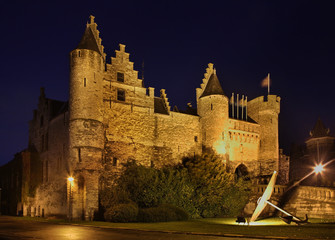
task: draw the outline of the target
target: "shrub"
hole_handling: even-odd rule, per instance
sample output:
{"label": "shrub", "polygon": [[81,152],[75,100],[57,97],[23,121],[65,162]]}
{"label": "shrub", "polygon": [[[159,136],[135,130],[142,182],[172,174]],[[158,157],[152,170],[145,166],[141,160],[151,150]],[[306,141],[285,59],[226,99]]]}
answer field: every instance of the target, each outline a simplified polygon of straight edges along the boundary
{"label": "shrub", "polygon": [[138,219],[138,221],[143,222],[159,222],[176,221],[187,220],[188,218],[188,214],[182,209],[168,204],[164,204],[157,207],[148,208],[142,209],[139,210]]}
{"label": "shrub", "polygon": [[107,209],[104,215],[106,221],[113,222],[132,222],[136,221],[138,213],[138,207],[133,203],[129,203],[127,204],[118,204]]}

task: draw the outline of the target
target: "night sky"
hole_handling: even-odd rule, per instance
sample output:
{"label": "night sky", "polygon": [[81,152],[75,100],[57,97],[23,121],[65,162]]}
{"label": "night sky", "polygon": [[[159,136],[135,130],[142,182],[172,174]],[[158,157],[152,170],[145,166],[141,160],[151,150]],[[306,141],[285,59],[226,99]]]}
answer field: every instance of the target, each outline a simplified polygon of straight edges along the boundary
{"label": "night sky", "polygon": [[171,105],[183,109],[189,101],[195,105],[195,88],[199,87],[208,63],[212,62],[217,70],[218,77],[226,94],[230,97],[232,92],[247,95],[248,100],[267,93],[267,89],[259,85],[269,72],[271,76],[271,93],[281,96],[280,131],[280,145],[288,155],[292,143],[304,143],[319,116],[335,134],[334,82],[335,50],[335,13],[330,1],[241,1],[237,0],[225,1],[158,1],[106,1],[106,3],[95,1],[52,1],[0,1],[1,29],[1,69],[0,73],[1,85],[0,105],[1,119],[0,130],[1,142],[0,165],[10,161],[16,153],[26,148],[28,143],[28,123],[36,109],[41,86],[45,87],[47,98],[68,101],[69,61],[69,52],[75,48],[80,40],[90,15],[94,15],[107,56],[108,64],[119,43],[125,44],[131,60],[135,63],[135,69],[141,72],[143,60],[144,64],[145,87],[155,87],[157,97],[161,88],[165,88]]}

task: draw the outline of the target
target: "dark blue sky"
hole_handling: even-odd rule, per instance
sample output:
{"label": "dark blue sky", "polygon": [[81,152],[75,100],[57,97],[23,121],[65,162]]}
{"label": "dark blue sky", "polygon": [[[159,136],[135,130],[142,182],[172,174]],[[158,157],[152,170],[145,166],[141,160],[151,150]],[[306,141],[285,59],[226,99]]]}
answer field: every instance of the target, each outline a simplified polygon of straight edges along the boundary
{"label": "dark blue sky", "polygon": [[108,1],[104,2],[92,1],[19,1],[0,1],[1,29],[1,69],[0,73],[1,85],[0,105],[1,119],[0,130],[1,142],[0,165],[11,160],[15,153],[27,147],[28,139],[28,122],[32,117],[32,111],[36,107],[41,85],[46,88],[47,97],[66,101],[68,97],[69,63],[69,53],[79,43],[90,14],[95,15],[107,56],[108,63],[119,43],[126,44],[126,51],[130,53],[130,59],[135,62],[135,69],[140,71],[142,62],[145,61],[145,85],[155,87],[157,96],[160,88],[165,88],[171,105],[183,108],[187,102],[195,102],[195,88],[200,86],[207,63],[213,62],[225,92],[230,96],[232,92],[247,95],[249,100],[266,93],[266,89],[260,87],[261,80],[270,72],[272,80],[271,92],[282,97],[280,120],[280,144],[288,154],[292,142],[303,143],[307,138],[309,132],[319,116],[324,122],[335,133],[334,87],[335,45],[335,15],[330,1],[239,1],[170,1]]}

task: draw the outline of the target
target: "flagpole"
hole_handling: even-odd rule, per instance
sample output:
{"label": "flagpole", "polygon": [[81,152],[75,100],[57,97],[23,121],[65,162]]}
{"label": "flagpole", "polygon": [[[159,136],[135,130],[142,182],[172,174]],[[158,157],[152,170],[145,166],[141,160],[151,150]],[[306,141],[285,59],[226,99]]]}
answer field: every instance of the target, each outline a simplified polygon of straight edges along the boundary
{"label": "flagpole", "polygon": [[246,114],[248,114],[247,110],[248,106],[247,96],[246,95],[245,102],[245,107],[246,107],[245,111],[246,121],[248,120],[248,115]]}
{"label": "flagpole", "polygon": [[268,73],[268,95],[270,95],[270,73]]}
{"label": "flagpole", "polygon": [[236,100],[237,106],[237,119],[239,119],[239,94],[237,94],[237,102]]}
{"label": "flagpole", "polygon": [[243,98],[244,100],[244,95],[242,95],[241,103],[242,111],[242,117],[241,115],[242,118],[241,119],[243,120],[243,112],[244,102]]}
{"label": "flagpole", "polygon": [[232,105],[232,117],[234,120],[234,93],[232,93],[232,97],[231,101]]}

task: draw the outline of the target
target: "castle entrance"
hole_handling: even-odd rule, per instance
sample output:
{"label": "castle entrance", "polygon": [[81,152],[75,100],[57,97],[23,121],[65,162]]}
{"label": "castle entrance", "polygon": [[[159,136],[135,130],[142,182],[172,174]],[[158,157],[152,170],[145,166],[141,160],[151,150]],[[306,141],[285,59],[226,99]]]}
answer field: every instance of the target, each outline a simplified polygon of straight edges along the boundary
{"label": "castle entrance", "polygon": [[249,178],[249,173],[247,168],[244,164],[240,164],[235,170],[235,177],[237,181],[240,178],[244,178],[246,180],[250,179]]}

